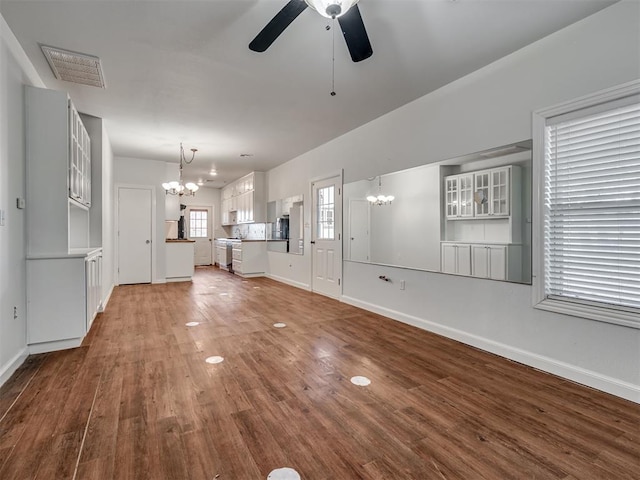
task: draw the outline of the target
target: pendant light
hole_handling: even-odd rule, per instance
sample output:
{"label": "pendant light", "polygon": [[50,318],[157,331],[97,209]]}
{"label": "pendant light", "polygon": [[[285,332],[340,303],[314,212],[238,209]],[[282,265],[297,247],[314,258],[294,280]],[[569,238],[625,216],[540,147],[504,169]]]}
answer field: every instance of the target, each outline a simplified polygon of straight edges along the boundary
{"label": "pendant light", "polygon": [[196,191],[199,189],[198,185],[192,182],[183,183],[182,172],[183,174],[183,164],[191,164],[194,160],[197,149],[191,148],[192,156],[190,160],[186,160],[182,143],[180,143],[180,152],[179,175],[179,181],[166,182],[162,184],[166,194],[185,196],[195,196]]}
{"label": "pendant light", "polygon": [[378,196],[371,195],[367,196],[367,200],[371,203],[369,204],[379,206],[390,204],[396,198],[392,195],[383,195],[381,189],[381,176],[378,176]]}

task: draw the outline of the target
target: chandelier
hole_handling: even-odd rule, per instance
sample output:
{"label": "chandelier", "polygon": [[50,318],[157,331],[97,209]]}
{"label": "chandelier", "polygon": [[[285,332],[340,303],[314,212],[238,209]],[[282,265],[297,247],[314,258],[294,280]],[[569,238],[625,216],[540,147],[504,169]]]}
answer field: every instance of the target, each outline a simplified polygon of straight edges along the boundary
{"label": "chandelier", "polygon": [[192,156],[190,160],[186,160],[182,143],[180,143],[180,152],[179,175],[179,181],[174,181],[163,183],[162,186],[165,190],[166,194],[185,196],[194,196],[199,187],[195,183],[189,182],[184,185],[182,176],[183,170],[183,164],[191,164],[194,160],[197,149],[191,148]]}
{"label": "chandelier", "polygon": [[388,195],[386,196],[381,193],[381,176],[378,176],[378,196],[370,195],[366,198],[370,203],[372,205],[380,206],[390,204],[396,198],[392,195]]}

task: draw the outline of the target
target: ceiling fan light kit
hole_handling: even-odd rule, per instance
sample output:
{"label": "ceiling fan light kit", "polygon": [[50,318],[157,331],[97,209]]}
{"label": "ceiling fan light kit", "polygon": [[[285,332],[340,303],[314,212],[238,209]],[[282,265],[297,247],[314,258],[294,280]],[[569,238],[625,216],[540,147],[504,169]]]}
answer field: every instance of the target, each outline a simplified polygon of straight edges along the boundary
{"label": "ceiling fan light kit", "polygon": [[308,5],[322,15],[328,18],[337,18],[347,13],[348,10],[360,0],[304,0]]}
{"label": "ceiling fan light kit", "polygon": [[337,19],[352,59],[355,63],[367,59],[372,55],[373,51],[357,4],[359,0],[290,0],[271,20],[249,44],[249,49],[256,52],[265,52],[287,27],[309,6],[326,18]]}

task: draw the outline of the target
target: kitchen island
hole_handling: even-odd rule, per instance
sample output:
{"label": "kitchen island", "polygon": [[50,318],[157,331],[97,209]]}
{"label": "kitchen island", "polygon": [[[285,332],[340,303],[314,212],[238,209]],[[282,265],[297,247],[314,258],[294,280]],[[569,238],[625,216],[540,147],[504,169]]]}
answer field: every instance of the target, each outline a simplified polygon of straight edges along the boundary
{"label": "kitchen island", "polygon": [[165,248],[166,256],[166,282],[191,281],[194,273],[194,247],[195,241],[184,239],[166,239],[166,244]]}

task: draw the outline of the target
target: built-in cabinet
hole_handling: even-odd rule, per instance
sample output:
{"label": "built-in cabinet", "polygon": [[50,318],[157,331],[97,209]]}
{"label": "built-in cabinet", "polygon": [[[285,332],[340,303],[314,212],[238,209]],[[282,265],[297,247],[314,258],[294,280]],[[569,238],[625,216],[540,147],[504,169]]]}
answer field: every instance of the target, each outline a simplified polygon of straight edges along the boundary
{"label": "built-in cabinet", "polygon": [[234,273],[244,277],[261,276],[266,272],[267,251],[267,241],[233,241],[232,260],[232,266]]}
{"label": "built-in cabinet", "polygon": [[511,199],[510,190],[512,181],[519,182],[519,167],[511,166],[497,168],[463,174],[452,175],[445,177],[445,214],[447,219],[453,219],[496,216],[509,217],[511,210]]}
{"label": "built-in cabinet", "polygon": [[[25,87],[26,117],[26,165],[27,309],[28,341],[32,353],[79,346],[101,305],[102,287],[101,211],[93,224],[91,220],[92,190],[91,140],[83,122],[66,93],[33,87]],[[95,225],[97,244],[91,245],[92,225]]]}
{"label": "built-in cabinet", "polygon": [[445,178],[446,212],[446,218],[451,219],[458,218],[473,217],[474,213],[473,188],[474,177],[473,174],[462,174],[449,176]]}
{"label": "built-in cabinet", "polygon": [[234,225],[247,223],[262,222],[266,221],[265,185],[264,172],[253,172],[224,187],[221,192],[221,219],[223,225]]}
{"label": "built-in cabinet", "polygon": [[443,208],[445,216],[441,247],[441,271],[448,273],[500,280],[521,281],[523,268],[522,247],[522,231],[521,168],[516,165],[506,165],[493,168],[444,176],[443,186]]}
{"label": "built-in cabinet", "polygon": [[446,273],[450,273],[462,275],[471,275],[471,260],[470,245],[459,243],[442,243],[441,247],[442,271]]}
{"label": "built-in cabinet", "polygon": [[89,207],[91,206],[91,144],[89,135],[81,119],[79,114],[69,99],[69,146],[70,150],[69,155],[69,197],[82,205]]}
{"label": "built-in cabinet", "polygon": [[34,256],[27,259],[27,318],[28,340],[31,354],[78,346],[90,328],[94,319],[101,307],[102,273],[102,249],[93,250],[81,250],[60,256],[48,255],[41,258]]}

